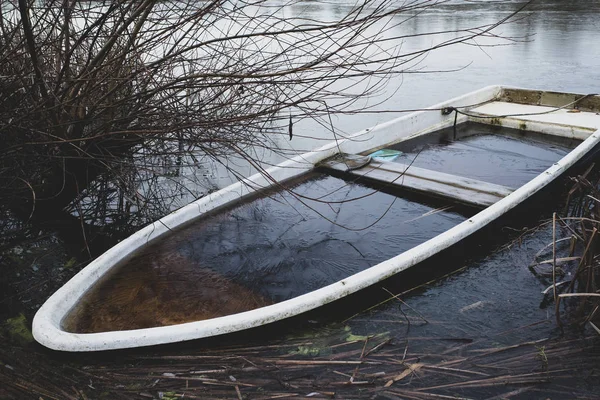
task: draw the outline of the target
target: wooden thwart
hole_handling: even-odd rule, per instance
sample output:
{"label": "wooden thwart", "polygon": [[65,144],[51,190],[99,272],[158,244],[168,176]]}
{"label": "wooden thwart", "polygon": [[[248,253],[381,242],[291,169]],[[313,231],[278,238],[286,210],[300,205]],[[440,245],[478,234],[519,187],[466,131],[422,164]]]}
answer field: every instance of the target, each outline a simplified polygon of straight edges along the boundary
{"label": "wooden thwart", "polygon": [[[322,163],[318,166],[348,173],[376,181],[386,183],[431,195],[446,198],[473,206],[484,208],[490,206],[511,193],[512,189],[507,187],[473,179],[444,173],[394,162],[383,162],[374,160],[360,168],[349,168],[345,158],[337,158]],[[343,155],[354,161],[361,156],[351,155]]]}

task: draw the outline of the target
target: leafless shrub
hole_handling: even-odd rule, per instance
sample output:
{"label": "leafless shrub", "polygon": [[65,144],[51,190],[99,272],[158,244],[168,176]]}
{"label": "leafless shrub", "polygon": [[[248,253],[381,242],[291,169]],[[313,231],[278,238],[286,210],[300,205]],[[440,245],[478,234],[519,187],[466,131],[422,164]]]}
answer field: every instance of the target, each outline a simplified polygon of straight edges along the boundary
{"label": "leafless shrub", "polygon": [[0,2],[0,187],[0,204],[25,219],[43,220],[59,215],[80,217],[82,225],[103,225],[113,222],[126,222],[132,230],[179,204],[177,199],[186,189],[193,198],[211,190],[186,182],[206,160],[229,167],[226,157],[255,158],[257,147],[288,156],[277,143],[292,136],[294,123],[310,117],[329,127],[329,115],[360,111],[359,100],[383,93],[388,78],[411,70],[428,51],[458,43],[469,43],[478,36],[494,36],[493,29],[502,22],[454,32],[453,39],[441,41],[431,47],[403,53],[401,43],[407,37],[392,33],[392,28],[425,9],[446,1],[422,1],[367,0],[348,7],[346,14],[334,21],[289,17],[282,10],[301,1],[282,2],[262,0],[155,1],[147,0],[125,2],[107,1],[85,2],[73,0],[17,0]]}

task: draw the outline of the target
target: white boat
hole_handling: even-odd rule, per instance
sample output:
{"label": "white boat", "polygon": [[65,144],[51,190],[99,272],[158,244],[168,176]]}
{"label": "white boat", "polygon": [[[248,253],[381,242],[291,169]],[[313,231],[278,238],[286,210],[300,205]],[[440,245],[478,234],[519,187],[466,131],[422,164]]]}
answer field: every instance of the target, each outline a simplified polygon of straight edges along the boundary
{"label": "white boat", "polygon": [[[257,174],[185,206],[139,231],[98,257],[49,298],[36,314],[33,323],[33,335],[38,342],[51,349],[76,352],[110,350],[164,344],[209,337],[249,329],[301,314],[359,291],[412,267],[468,237],[505,214],[541,190],[566,171],[600,148],[600,96],[549,92],[497,86],[491,86],[385,123],[292,159],[268,170],[269,177]],[[354,243],[347,242],[365,261],[346,276],[332,274],[335,280],[317,288],[308,285],[305,293],[290,292],[275,299],[251,298],[252,289],[245,287],[243,282],[231,282],[212,271],[201,278],[221,282],[229,290],[248,300],[250,309],[225,315],[207,317],[201,320],[167,318],[158,326],[114,324],[114,329],[78,329],[72,318],[79,318],[78,309],[94,291],[140,254],[159,247],[192,225],[258,196],[267,189],[275,190],[279,184],[299,180],[318,167],[326,175],[335,170],[346,178],[350,175],[389,187],[401,186],[400,190],[416,191],[424,196],[467,205],[476,211],[461,217],[452,214],[447,225],[440,224],[440,232],[425,232],[422,240],[412,245],[391,245],[383,260],[370,261]],[[490,176],[476,162],[481,143],[469,147],[459,140],[467,137],[461,127],[473,122],[494,127],[511,128],[528,141],[520,176],[525,182],[517,182],[503,167]],[[433,146],[430,153],[416,149],[414,143],[439,143],[441,135],[463,147],[453,152],[458,158],[446,160],[438,158],[439,148]],[[549,141],[543,156],[537,157],[529,154],[545,137]],[[497,148],[495,143],[484,157],[501,153],[501,159],[513,153]],[[247,233],[255,245],[261,241],[259,230]],[[226,264],[243,270],[239,256]],[[429,215],[442,209],[419,209],[417,215]],[[94,307],[86,306],[87,319],[95,320]],[[381,235],[389,235],[395,229],[392,222]],[[126,321],[131,318],[125,308],[119,318]],[[335,253],[338,248],[324,248],[321,253]],[[146,263],[163,263],[146,255]],[[269,246],[269,254],[276,254],[277,246]],[[416,158],[402,157],[407,154],[419,154]],[[373,153],[381,149],[393,149],[382,153]],[[217,246],[237,246],[220,242]],[[193,265],[188,267],[191,274],[195,274]],[[140,298],[139,290],[131,297]],[[281,218],[289,218],[284,212]]]}

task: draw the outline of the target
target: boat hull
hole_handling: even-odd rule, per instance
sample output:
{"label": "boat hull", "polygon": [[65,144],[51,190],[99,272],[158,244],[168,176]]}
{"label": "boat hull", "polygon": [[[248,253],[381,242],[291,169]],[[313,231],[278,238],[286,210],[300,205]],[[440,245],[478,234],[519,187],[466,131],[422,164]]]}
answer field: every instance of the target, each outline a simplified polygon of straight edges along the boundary
{"label": "boat hull", "polygon": [[[257,327],[304,313],[348,296],[394,276],[460,243],[529,199],[567,171],[581,163],[599,148],[600,130],[571,128],[559,118],[557,123],[544,127],[545,133],[561,135],[571,131],[588,137],[568,154],[532,180],[460,224],[429,240],[379,264],[315,291],[281,302],[249,311],[201,321],[152,328],[83,334],[66,332],[61,325],[65,317],[87,291],[113,268],[119,266],[136,252],[169,234],[171,230],[197,220],[207,213],[232,204],[251,195],[257,190],[271,187],[273,183],[262,175],[256,175],[188,205],[141,230],[108,251],[82,270],[53,295],[39,310],[33,321],[33,335],[38,342],[52,349],[64,351],[100,351],[171,343],[220,335]],[[315,164],[340,152],[356,154],[374,150],[403,140],[450,126],[454,123],[455,116],[438,112],[443,108],[485,103],[501,97],[504,89],[499,86],[492,86],[431,107],[432,111],[420,111],[358,133],[347,140],[333,143],[284,163],[267,171],[277,182],[295,178],[314,168]],[[456,118],[459,123],[468,120],[468,116],[460,115]]]}

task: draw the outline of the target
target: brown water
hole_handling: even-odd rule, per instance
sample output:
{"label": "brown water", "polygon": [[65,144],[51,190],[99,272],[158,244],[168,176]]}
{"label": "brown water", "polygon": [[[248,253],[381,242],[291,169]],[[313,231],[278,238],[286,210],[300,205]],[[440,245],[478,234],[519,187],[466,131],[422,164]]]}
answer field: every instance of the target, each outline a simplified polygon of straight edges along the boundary
{"label": "brown water", "polygon": [[[65,329],[75,332],[95,332],[153,327],[201,320],[241,312],[296,297],[338,281],[416,246],[456,225],[476,211],[439,200],[429,200],[393,190],[379,191],[360,183],[325,175],[311,174],[289,188],[250,201],[192,224],[149,246],[94,287],[64,322]],[[554,139],[542,144],[538,136],[503,129],[498,135],[490,135],[490,128],[477,124],[469,124],[459,129],[458,141],[447,141],[447,130],[433,136],[428,144],[423,141],[397,146],[409,151],[400,158],[410,158],[417,165],[482,179],[504,177],[510,181],[493,179],[495,183],[519,185],[541,172],[569,151],[567,144]]]}

